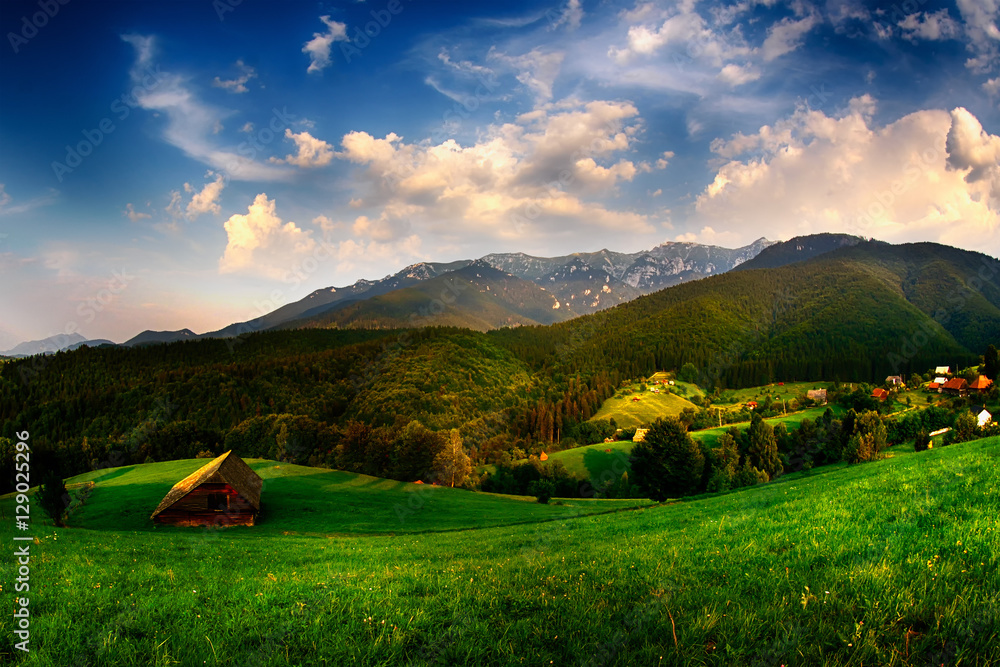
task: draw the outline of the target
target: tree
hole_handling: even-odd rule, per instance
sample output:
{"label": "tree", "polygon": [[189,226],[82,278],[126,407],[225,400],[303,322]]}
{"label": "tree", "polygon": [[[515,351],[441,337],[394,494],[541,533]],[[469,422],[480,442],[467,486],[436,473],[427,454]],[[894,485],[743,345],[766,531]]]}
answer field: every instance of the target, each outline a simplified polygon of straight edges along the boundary
{"label": "tree", "polygon": [[759,414],[754,413],[749,430],[749,438],[750,444],[748,453],[750,465],[767,473],[771,480],[783,470],[773,429]]}
{"label": "tree", "polygon": [[866,411],[857,416],[854,427],[854,432],[851,436],[845,449],[845,459],[850,463],[868,462],[881,458],[881,452],[887,445],[887,431],[884,421],[877,411]]}
{"label": "tree", "polygon": [[43,475],[39,491],[39,502],[45,512],[57,527],[65,526],[62,519],[67,505],[68,493],[61,476],[57,470],[49,469]]}
{"label": "tree", "polygon": [[909,383],[911,389],[915,388],[920,387],[923,381],[920,375],[914,372],[911,376]]}
{"label": "tree", "polygon": [[997,381],[1000,370],[1000,353],[995,346],[991,344],[987,348],[984,358],[984,375],[995,382]]}
{"label": "tree", "polygon": [[978,418],[970,411],[965,411],[958,416],[955,422],[954,432],[955,434],[954,442],[965,442],[978,438]]}
{"label": "tree", "polygon": [[718,446],[710,451],[713,459],[713,472],[708,482],[707,491],[712,492],[726,491],[733,487],[733,481],[737,472],[739,460],[739,455],[736,441],[731,433],[723,433],[718,440]]}
{"label": "tree", "polygon": [[928,450],[930,443],[930,436],[926,430],[921,430],[917,435],[914,442],[914,450],[917,452]]}
{"label": "tree", "polygon": [[698,378],[698,368],[693,364],[689,362],[683,365],[678,373],[678,379],[684,382],[691,383],[695,383]]}
{"label": "tree", "polygon": [[691,494],[697,490],[704,467],[704,457],[698,444],[691,438],[683,424],[674,417],[656,420],[646,434],[645,439],[633,448],[630,459],[634,483],[644,490],[648,497],[661,502],[669,497],[677,497]]}
{"label": "tree", "polygon": [[434,460],[434,469],[439,480],[449,483],[452,488],[463,483],[466,478],[471,472],[472,468],[470,458],[463,447],[463,442],[458,429],[451,429],[448,441]]}

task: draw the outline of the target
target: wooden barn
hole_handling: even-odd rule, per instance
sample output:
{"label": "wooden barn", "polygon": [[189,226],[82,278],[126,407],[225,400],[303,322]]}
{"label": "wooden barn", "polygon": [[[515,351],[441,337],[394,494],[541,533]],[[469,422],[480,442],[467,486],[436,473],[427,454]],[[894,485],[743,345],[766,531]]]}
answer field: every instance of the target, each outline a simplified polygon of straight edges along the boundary
{"label": "wooden barn", "polygon": [[174,485],[151,515],[151,519],[156,523],[186,526],[205,525],[242,525],[253,526],[261,507],[262,479],[240,458],[229,451],[214,459]]}

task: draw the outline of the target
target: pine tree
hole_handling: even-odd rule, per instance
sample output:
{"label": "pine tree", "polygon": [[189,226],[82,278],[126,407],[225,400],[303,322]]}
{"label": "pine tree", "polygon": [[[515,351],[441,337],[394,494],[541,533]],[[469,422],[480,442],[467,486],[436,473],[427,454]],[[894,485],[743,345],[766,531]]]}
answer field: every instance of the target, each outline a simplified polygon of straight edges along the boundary
{"label": "pine tree", "polygon": [[675,417],[658,419],[647,432],[644,440],[636,444],[631,455],[632,481],[646,492],[648,497],[661,502],[667,498],[688,495],[697,491],[704,467],[704,457],[698,444],[691,438],[683,424]]}
{"label": "pine tree", "polygon": [[774,433],[773,428],[762,419],[759,414],[755,412],[752,418],[749,434],[750,443],[749,452],[750,465],[765,472],[770,479],[774,479],[783,470]]}

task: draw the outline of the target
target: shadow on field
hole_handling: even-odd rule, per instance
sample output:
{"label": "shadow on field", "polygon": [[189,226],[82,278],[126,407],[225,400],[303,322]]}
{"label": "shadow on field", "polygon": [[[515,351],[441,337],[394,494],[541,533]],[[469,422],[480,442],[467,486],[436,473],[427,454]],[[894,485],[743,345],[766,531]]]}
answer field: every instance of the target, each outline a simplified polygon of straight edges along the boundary
{"label": "shadow on field", "polygon": [[613,449],[609,452],[595,448],[590,448],[584,455],[583,459],[584,465],[591,479],[598,480],[605,471],[610,471],[615,474],[615,479],[619,478],[622,472],[630,471],[629,460],[629,454]]}
{"label": "shadow on field", "polygon": [[90,480],[96,483],[108,481],[129,473],[133,471],[137,466],[128,466],[126,467],[118,468],[110,470],[103,474],[95,477]]}

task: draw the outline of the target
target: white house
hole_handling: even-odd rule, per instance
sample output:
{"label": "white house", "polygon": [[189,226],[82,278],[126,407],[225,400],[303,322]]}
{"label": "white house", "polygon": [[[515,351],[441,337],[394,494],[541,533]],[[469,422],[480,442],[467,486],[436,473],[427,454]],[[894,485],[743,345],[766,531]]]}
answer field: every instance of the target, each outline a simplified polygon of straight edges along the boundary
{"label": "white house", "polygon": [[978,426],[983,427],[987,423],[991,421],[992,416],[987,410],[983,409],[978,416]]}
{"label": "white house", "polygon": [[947,381],[946,377],[939,376],[937,378],[936,376],[933,382],[939,385],[944,385]]}
{"label": "white house", "polygon": [[950,373],[950,366],[939,366],[935,368],[935,373],[939,375],[946,375]]}

